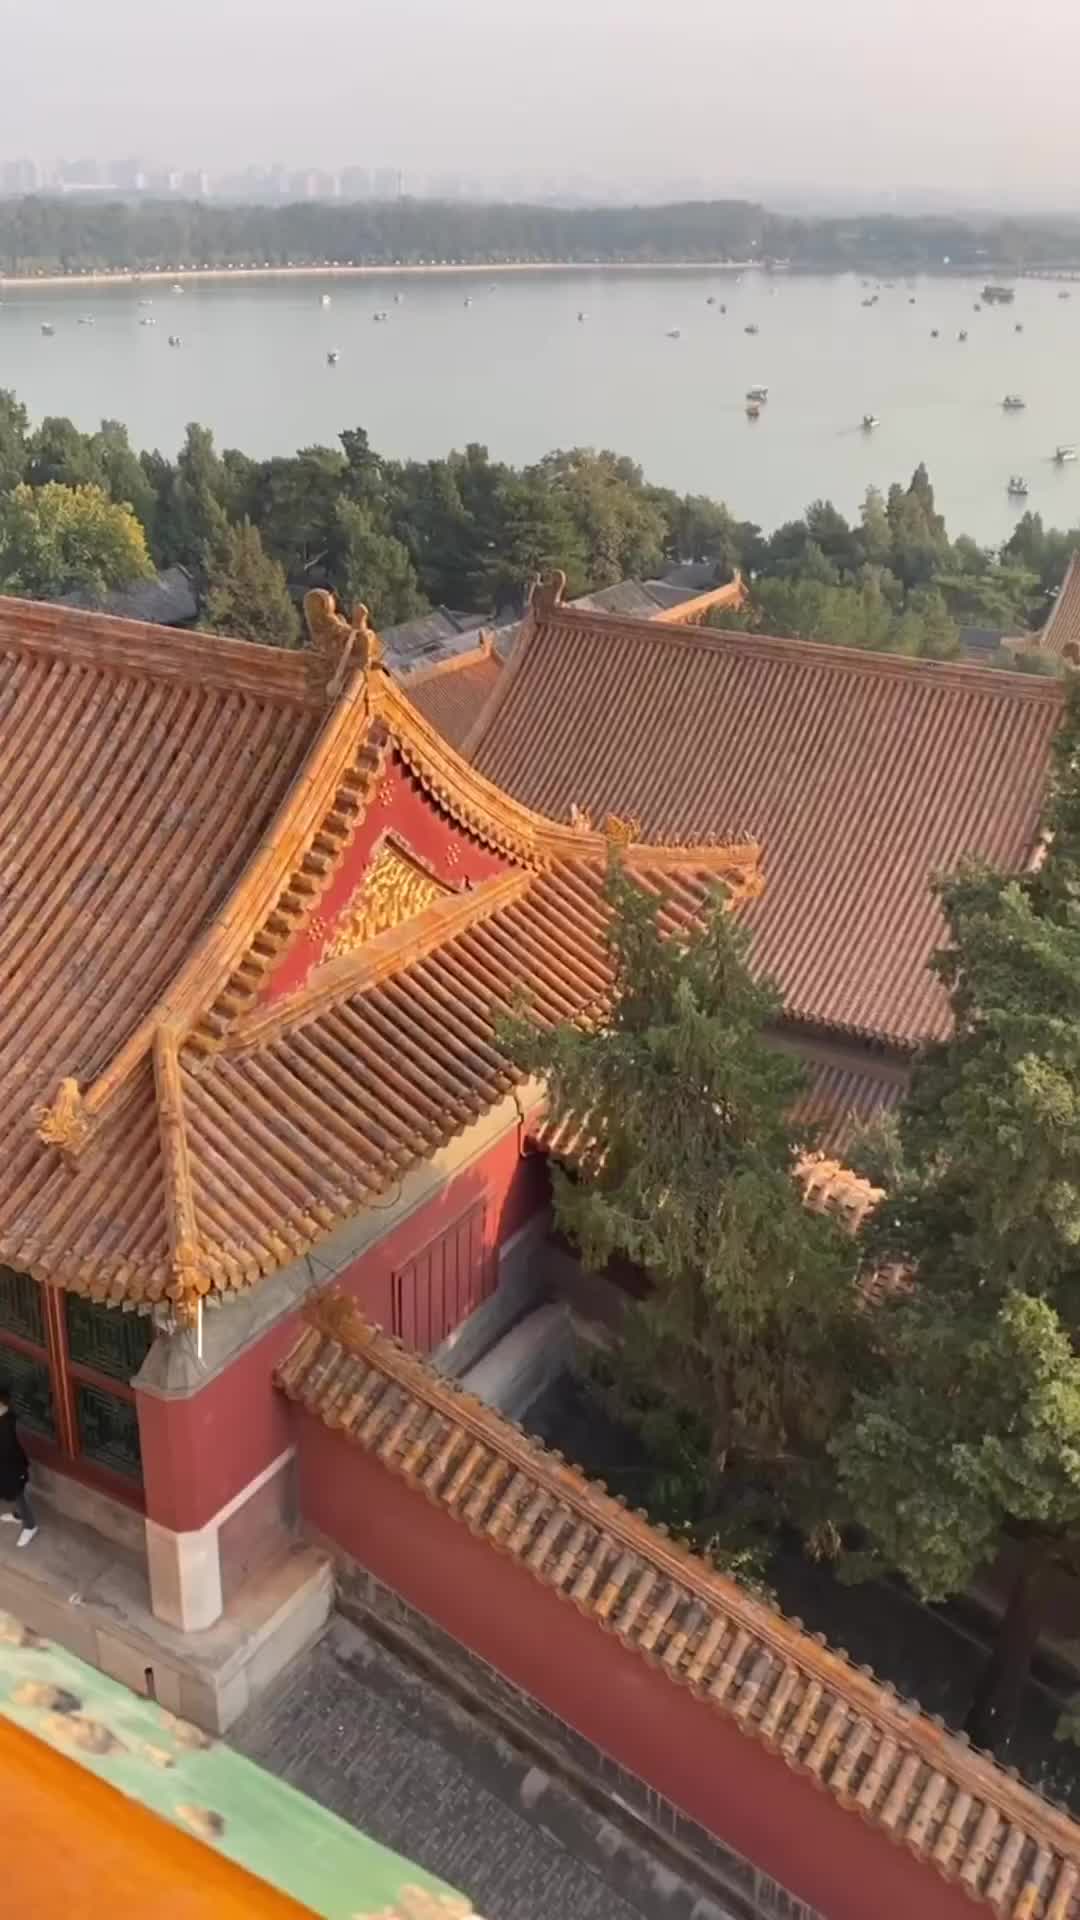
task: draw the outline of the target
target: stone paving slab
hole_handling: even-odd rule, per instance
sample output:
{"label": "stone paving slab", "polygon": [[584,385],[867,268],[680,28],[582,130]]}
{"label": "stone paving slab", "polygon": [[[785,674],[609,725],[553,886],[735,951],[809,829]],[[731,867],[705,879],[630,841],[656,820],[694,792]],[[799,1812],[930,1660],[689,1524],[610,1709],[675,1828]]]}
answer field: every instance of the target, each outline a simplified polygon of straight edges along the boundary
{"label": "stone paving slab", "polygon": [[485,1920],[733,1920],[727,1911],[577,1798],[499,1734],[479,1722],[386,1647],[338,1616],[329,1631],[231,1731],[230,1741],[253,1759],[367,1832],[468,1893]]}

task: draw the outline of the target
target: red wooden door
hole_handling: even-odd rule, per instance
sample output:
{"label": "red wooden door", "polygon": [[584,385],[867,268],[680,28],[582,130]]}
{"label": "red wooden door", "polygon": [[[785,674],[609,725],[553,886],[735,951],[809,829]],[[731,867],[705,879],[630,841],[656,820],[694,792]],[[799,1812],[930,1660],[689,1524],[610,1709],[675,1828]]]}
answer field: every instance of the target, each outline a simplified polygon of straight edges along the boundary
{"label": "red wooden door", "polygon": [[392,1274],[393,1332],[419,1352],[428,1352],[441,1343],[493,1290],[494,1261],[485,1248],[485,1204],[480,1201]]}

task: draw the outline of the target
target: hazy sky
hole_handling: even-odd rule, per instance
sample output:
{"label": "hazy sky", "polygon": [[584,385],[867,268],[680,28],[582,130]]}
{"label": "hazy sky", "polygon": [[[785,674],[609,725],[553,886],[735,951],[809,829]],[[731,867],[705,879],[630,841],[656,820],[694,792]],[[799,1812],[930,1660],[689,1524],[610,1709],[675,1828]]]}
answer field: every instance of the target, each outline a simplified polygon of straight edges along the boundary
{"label": "hazy sky", "polygon": [[781,0],[285,0],[0,0],[0,157],[139,154],[152,163],[229,167],[279,159],[290,165],[395,164],[414,176],[435,172],[673,179],[872,187],[902,185],[1080,192],[1080,125],[1075,82],[1080,65],[1080,0]]}

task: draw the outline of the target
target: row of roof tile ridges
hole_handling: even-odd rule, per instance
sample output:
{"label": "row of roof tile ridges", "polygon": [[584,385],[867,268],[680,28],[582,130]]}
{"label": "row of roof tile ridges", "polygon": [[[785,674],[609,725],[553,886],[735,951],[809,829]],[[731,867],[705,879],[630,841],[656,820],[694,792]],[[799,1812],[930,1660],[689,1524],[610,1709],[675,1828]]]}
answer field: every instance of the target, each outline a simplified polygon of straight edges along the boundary
{"label": "row of roof tile ridges", "polygon": [[569,808],[633,815],[650,841],[724,833],[757,839],[762,845],[766,885],[747,917],[757,963],[779,984],[788,1015],[820,1031],[910,1048],[947,1030],[947,998],[926,964],[945,930],[928,882],[968,857],[1011,868],[1026,863],[1036,842],[1052,740],[1061,716],[1060,680],[773,638],[586,614],[557,603],[535,607],[532,624],[462,749],[482,774],[537,809],[563,816]]}
{"label": "row of roof tile ridges", "polygon": [[1053,607],[1037,642],[1037,650],[1071,661],[1073,665],[1080,665],[1080,552],[1074,552]]}
{"label": "row of roof tile ridges", "polygon": [[709,1706],[730,1715],[744,1734],[764,1744],[838,1801],[1006,1920],[1077,1920],[1080,1911],[1080,1831],[1065,1810],[1052,1806],[873,1676],[756,1599],[584,1475],[366,1322],[352,1303],[332,1294],[319,1303],[298,1343],[278,1369],[277,1382],[289,1398],[357,1445],[458,1521]]}
{"label": "row of roof tile ridges", "polygon": [[0,652],[51,655],[70,663],[148,680],[181,681],[226,693],[246,693],[263,700],[310,708],[324,704],[310,678],[311,649],[289,650],[211,634],[187,631],[75,607],[0,595]]}

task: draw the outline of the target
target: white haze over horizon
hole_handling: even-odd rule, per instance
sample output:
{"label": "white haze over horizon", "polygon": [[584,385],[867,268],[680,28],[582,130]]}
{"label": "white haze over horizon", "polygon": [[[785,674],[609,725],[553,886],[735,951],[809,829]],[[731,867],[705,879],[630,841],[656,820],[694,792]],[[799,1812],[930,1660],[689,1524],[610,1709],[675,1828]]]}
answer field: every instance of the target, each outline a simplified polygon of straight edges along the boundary
{"label": "white haze over horizon", "polygon": [[1075,100],[1080,58],[1080,0],[877,0],[591,0],[272,0],[0,0],[0,161],[26,154],[44,164],[84,154],[106,161],[137,154],[146,165],[238,171],[249,165],[400,167],[411,191],[440,175],[487,182],[497,189],[545,185],[629,191],[801,192],[824,188],[870,200],[919,190],[976,204],[1080,205],[1080,117]]}

